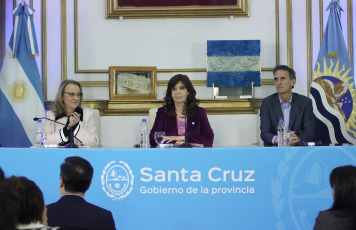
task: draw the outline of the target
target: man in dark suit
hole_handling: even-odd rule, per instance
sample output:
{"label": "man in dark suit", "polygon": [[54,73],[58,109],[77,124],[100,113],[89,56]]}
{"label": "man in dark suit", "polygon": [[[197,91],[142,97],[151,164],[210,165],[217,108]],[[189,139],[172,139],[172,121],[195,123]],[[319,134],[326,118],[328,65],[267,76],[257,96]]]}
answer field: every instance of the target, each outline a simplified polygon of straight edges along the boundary
{"label": "man in dark suit", "polygon": [[262,102],[260,110],[260,123],[261,137],[264,142],[264,145],[275,145],[278,143],[277,132],[277,127],[279,118],[284,118],[285,127],[290,129],[293,133],[290,146],[311,141],[314,137],[314,122],[312,102],[309,98],[296,93],[292,93],[292,89],[296,83],[296,75],[294,70],[284,65],[277,65],[273,70],[274,82],[277,92],[265,98]]}
{"label": "man in dark suit", "polygon": [[62,197],[56,202],[47,206],[47,217],[49,226],[59,226],[63,230],[77,230],[81,229],[92,230],[116,230],[112,214],[110,211],[104,209],[89,203],[85,201],[84,196],[92,181],[93,172],[93,168],[88,161],[80,157],[68,157],[61,166],[60,179],[60,192]]}

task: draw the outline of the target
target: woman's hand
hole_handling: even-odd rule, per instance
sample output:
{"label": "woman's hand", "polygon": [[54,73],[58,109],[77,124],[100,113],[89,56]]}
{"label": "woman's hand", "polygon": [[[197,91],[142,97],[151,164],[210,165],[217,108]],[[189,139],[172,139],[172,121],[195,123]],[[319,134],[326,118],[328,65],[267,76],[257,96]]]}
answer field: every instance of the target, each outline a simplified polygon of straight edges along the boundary
{"label": "woman's hand", "polygon": [[76,125],[80,120],[80,118],[81,114],[79,114],[76,112],[75,112],[70,116],[69,120],[70,118],[70,123],[68,125],[69,128]]}
{"label": "woman's hand", "polygon": [[184,141],[184,136],[166,136],[165,139],[165,143],[170,143],[175,141],[174,146],[178,146],[184,143],[185,139]]}

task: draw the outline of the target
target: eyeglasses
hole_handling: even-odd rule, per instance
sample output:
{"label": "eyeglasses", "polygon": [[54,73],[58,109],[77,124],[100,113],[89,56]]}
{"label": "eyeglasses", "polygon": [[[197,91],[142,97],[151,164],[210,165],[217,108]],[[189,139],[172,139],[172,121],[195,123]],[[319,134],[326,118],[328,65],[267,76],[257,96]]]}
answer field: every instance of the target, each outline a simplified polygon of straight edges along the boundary
{"label": "eyeglasses", "polygon": [[78,98],[81,98],[83,96],[83,92],[82,94],[81,92],[76,94],[77,93],[71,92],[63,92],[66,93],[72,98],[74,98],[75,94]]}

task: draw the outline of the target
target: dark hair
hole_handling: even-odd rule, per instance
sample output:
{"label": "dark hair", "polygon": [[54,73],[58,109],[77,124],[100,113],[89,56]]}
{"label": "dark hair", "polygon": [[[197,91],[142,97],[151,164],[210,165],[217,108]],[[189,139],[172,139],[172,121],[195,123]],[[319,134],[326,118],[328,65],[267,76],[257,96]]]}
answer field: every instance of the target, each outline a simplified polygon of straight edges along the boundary
{"label": "dark hair", "polygon": [[334,191],[334,201],[330,210],[335,211],[345,211],[349,213],[356,215],[356,166],[346,165],[348,166],[343,166],[333,169],[330,175],[330,184]]}
{"label": "dark hair", "polygon": [[16,201],[16,197],[12,190],[7,186],[6,186],[4,182],[0,182],[0,229],[3,230],[16,230],[17,218]]}
{"label": "dark hair", "polygon": [[166,94],[164,98],[164,106],[166,113],[167,113],[171,116],[176,116],[174,101],[172,95],[172,88],[180,82],[182,82],[182,83],[189,93],[187,97],[187,116],[190,117],[196,112],[197,106],[199,104],[199,100],[194,96],[196,96],[196,92],[188,76],[181,74],[177,74],[170,79],[168,83]]}
{"label": "dark hair", "polygon": [[4,180],[5,179],[5,175],[4,172],[0,166],[0,181]]}
{"label": "dark hair", "polygon": [[[63,80],[60,85],[54,102],[52,111],[53,111],[56,116],[62,115],[66,115],[65,104],[64,106],[63,99],[64,91],[67,85],[72,84],[78,86],[80,89],[81,94],[82,92],[82,87],[80,83],[74,80],[66,79],[68,80]],[[78,106],[81,107],[82,102],[83,100],[83,96],[82,98],[81,96],[80,101]]]}
{"label": "dark hair", "polygon": [[42,222],[42,218],[44,209],[44,200],[43,195],[41,191],[37,185],[32,181],[24,177],[19,177],[14,176],[5,179],[6,184],[14,191],[16,196],[18,224],[28,224],[39,221]]}
{"label": "dark hair", "polygon": [[90,163],[86,160],[80,157],[75,156],[77,157],[70,157],[66,158],[64,163],[61,166],[61,170],[60,175],[62,178],[64,185],[64,187],[65,191],[69,192],[73,192],[78,193],[76,192],[84,193],[87,191],[91,183],[93,174],[93,168]]}
{"label": "dark hair", "polygon": [[296,79],[296,72],[291,68],[285,65],[278,65],[274,67],[273,71],[273,75],[279,70],[284,70],[289,72],[290,78],[291,80]]}

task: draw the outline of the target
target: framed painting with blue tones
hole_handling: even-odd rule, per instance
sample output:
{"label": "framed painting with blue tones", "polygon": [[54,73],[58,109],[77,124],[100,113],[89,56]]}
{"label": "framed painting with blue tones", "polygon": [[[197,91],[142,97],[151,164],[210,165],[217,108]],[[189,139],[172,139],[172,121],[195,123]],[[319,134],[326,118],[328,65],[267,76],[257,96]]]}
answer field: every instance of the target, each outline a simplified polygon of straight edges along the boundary
{"label": "framed painting with blue tones", "polygon": [[261,86],[261,53],[260,40],[209,40],[207,43],[207,86],[210,87],[214,86],[217,87],[251,87],[253,81],[253,86]]}

